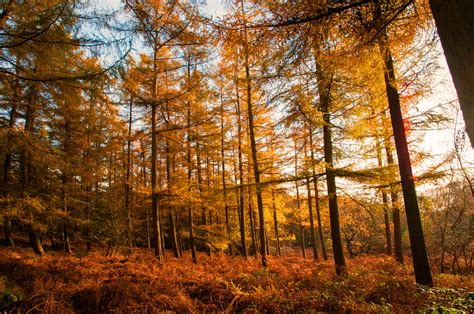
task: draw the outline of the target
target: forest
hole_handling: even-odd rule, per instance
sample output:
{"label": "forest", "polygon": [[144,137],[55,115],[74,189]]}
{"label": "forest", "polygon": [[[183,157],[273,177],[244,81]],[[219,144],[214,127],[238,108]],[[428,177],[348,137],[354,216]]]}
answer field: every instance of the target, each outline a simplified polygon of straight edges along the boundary
{"label": "forest", "polygon": [[2,313],[203,312],[371,312],[473,313],[474,309],[473,259],[474,255],[474,75],[474,0],[228,0],[224,1],[186,0],[0,0],[0,224],[0,309]]}

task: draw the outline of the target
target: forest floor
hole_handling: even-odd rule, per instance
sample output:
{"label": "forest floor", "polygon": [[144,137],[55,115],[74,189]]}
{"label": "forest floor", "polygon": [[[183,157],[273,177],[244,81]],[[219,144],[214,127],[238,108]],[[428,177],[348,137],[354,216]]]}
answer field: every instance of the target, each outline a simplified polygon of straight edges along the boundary
{"label": "forest floor", "polygon": [[392,258],[383,255],[358,257],[348,260],[349,276],[335,277],[333,263],[329,261],[314,262],[310,259],[304,259],[293,253],[280,258],[270,256],[268,269],[262,270],[259,259],[227,256],[223,254],[216,254],[211,257],[199,253],[197,265],[193,264],[188,253],[180,261],[168,254],[164,263],[160,264],[149,251],[138,249],[121,252],[112,257],[106,257],[101,251],[82,256],[49,251],[46,257],[36,257],[28,248],[0,248],[0,311],[25,312],[86,313],[119,312],[123,313],[138,312],[264,312],[277,313],[300,312],[397,312],[432,311],[436,309],[454,309],[468,313],[474,311],[473,277],[439,274],[434,277],[436,289],[416,285],[411,267],[398,265]]}

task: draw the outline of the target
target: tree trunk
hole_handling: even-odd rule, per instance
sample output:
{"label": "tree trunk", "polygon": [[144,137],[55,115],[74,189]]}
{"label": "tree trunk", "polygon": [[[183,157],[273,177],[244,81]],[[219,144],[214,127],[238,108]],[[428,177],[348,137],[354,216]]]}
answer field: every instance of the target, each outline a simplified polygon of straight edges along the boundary
{"label": "tree trunk", "polygon": [[178,242],[177,238],[175,225],[174,220],[174,216],[173,209],[170,209],[169,214],[168,212],[169,216],[170,233],[172,249],[175,257],[179,259],[180,257],[178,247]]}
{"label": "tree trunk", "polygon": [[251,254],[255,256],[257,256],[258,250],[256,238],[255,226],[254,217],[252,206],[252,200],[250,186],[249,187],[249,192],[248,207],[249,221],[251,229],[251,233],[252,249],[253,249]]}
{"label": "tree trunk", "polygon": [[[186,143],[187,147],[187,175],[188,193],[191,193],[192,168],[191,143],[191,104],[189,100],[187,103],[187,139]],[[192,261],[193,263],[197,263],[196,249],[195,248],[194,234],[193,209],[193,205],[189,203],[188,208],[188,214],[189,232]],[[190,61],[188,60],[187,72],[188,84],[189,86],[190,76]]]}
{"label": "tree trunk", "polygon": [[323,128],[324,150],[324,157],[326,165],[326,178],[328,194],[331,232],[332,243],[335,265],[337,275],[342,275],[347,273],[341,238],[337,197],[336,188],[335,173],[333,161],[332,132],[329,109],[331,83],[319,67],[316,67],[320,70],[317,70],[318,89],[320,98],[321,110],[323,114],[323,118],[324,124]]}
{"label": "tree trunk", "polygon": [[69,185],[70,179],[69,167],[72,166],[69,163],[71,156],[70,148],[71,136],[71,132],[68,117],[65,117],[65,133],[64,144],[63,144],[65,163],[62,175],[62,200],[63,210],[66,217],[63,226],[63,241],[64,249],[67,254],[71,254],[72,252],[69,239],[68,226],[67,220],[68,212]]}
{"label": "tree trunk", "polygon": [[131,141],[132,129],[133,107],[133,97],[130,101],[129,112],[128,130],[127,149],[127,162],[126,167],[125,190],[125,202],[124,206],[125,208],[125,212],[127,216],[127,240],[129,246],[132,247],[133,243],[132,242],[132,231],[131,208],[131,187],[130,183],[131,177]]}
{"label": "tree trunk", "polygon": [[313,144],[313,139],[311,123],[309,125],[309,132],[310,148],[311,160],[312,164],[311,168],[312,172],[314,188],[315,196],[315,203],[318,225],[318,229],[322,252],[324,260],[328,260],[328,258],[326,246],[323,232],[322,225],[320,210],[319,198],[318,179],[316,175],[315,167],[314,162],[315,162]]}
{"label": "tree trunk", "polygon": [[276,242],[276,254],[277,256],[281,256],[280,244],[279,235],[278,224],[276,207],[275,200],[275,192],[272,188],[271,194],[272,192],[272,201],[273,211],[274,227]]}
{"label": "tree trunk", "polygon": [[[11,168],[12,154],[9,150],[12,146],[11,144],[13,140],[14,135],[13,130],[16,120],[16,87],[15,89],[15,94],[10,113],[9,124],[8,123],[9,128],[7,137],[7,141],[6,145],[7,149],[4,160],[3,179],[3,187],[5,188],[4,195],[6,199],[8,195],[10,181],[10,172]],[[7,216],[4,216],[4,225],[5,245],[12,247],[14,246],[14,240],[12,234],[11,218]]]}
{"label": "tree trunk", "polygon": [[224,121],[224,106],[222,96],[222,86],[220,86],[220,119],[221,141],[221,153],[222,179],[223,195],[224,201],[225,219],[227,236],[229,251],[230,254],[233,255],[233,251],[231,237],[230,225],[229,212],[227,195],[226,182],[225,156]]}
{"label": "tree trunk", "polygon": [[156,183],[156,159],[157,155],[156,134],[156,106],[154,103],[152,106],[152,133],[151,166],[151,183],[152,205],[152,219],[153,223],[152,228],[154,242],[153,243],[154,247],[155,255],[159,261],[162,261],[163,256],[161,240],[161,228],[159,219],[158,204],[158,199]]}
{"label": "tree trunk", "polygon": [[[265,245],[265,224],[263,204],[261,183],[260,182],[260,173],[258,161],[256,142],[255,136],[254,117],[252,101],[252,92],[250,72],[249,57],[248,44],[247,27],[244,21],[244,50],[245,72],[247,92],[247,100],[248,122],[252,160],[255,183],[259,220],[260,250],[262,267],[267,268],[267,261]],[[242,4],[242,12],[243,8],[243,1]]]}
{"label": "tree trunk", "polygon": [[[152,219],[153,223],[152,228],[154,243],[154,247],[155,255],[160,262],[163,260],[162,238],[161,233],[162,233],[160,217],[160,212],[158,206],[157,181],[157,154],[156,121],[157,104],[152,102],[151,107],[152,140],[151,147],[151,187],[152,201],[151,199],[152,207]],[[158,74],[157,55],[157,50],[159,46],[159,40],[158,36],[154,36],[153,65],[152,98],[155,102],[157,95]]]}
{"label": "tree trunk", "polygon": [[32,227],[31,227],[29,231],[29,238],[30,244],[35,254],[39,255],[40,256],[44,256],[45,254],[37,231]]}
{"label": "tree trunk", "polygon": [[11,219],[7,218],[9,217],[4,217],[4,226],[3,224],[5,239],[5,246],[13,247],[14,245],[14,241],[12,236],[12,232]]}
{"label": "tree trunk", "polygon": [[242,128],[241,113],[239,92],[237,74],[236,75],[235,83],[236,95],[236,103],[237,125],[238,154],[238,160],[239,186],[239,223],[242,251],[243,256],[247,257],[248,253],[246,240],[245,233],[245,225],[244,202],[244,180],[243,171],[242,148]]}
{"label": "tree trunk", "polygon": [[302,255],[304,259],[306,259],[305,242],[305,236],[303,226],[301,222],[300,222],[299,226],[300,228],[300,237],[301,243]]}
{"label": "tree trunk", "polygon": [[[392,245],[391,231],[390,224],[390,219],[388,211],[389,206],[388,203],[388,196],[384,187],[381,191],[382,197],[383,206],[384,220],[385,232],[386,244],[386,254],[391,256],[393,252]],[[382,156],[382,150],[381,145],[378,134],[375,134],[376,153],[379,167],[383,167]]]}
{"label": "tree trunk", "polygon": [[313,259],[316,260],[319,258],[317,248],[316,236],[314,224],[313,211],[312,205],[311,194],[310,182],[308,178],[306,180],[307,193],[308,201],[308,206],[310,225],[310,230],[311,242],[313,253]]}
{"label": "tree trunk", "polygon": [[395,72],[392,58],[386,34],[382,34],[383,36],[379,42],[380,52],[385,66],[384,77],[391,119],[397,154],[404,198],[405,208],[413,259],[413,264],[417,283],[432,286],[433,282],[427,255],[422,226],[413,177],[411,163],[400,104],[399,94],[396,85]]}
{"label": "tree trunk", "polygon": [[464,119],[467,133],[471,141],[471,146],[474,146],[474,64],[472,54],[474,50],[474,11],[474,1],[470,0],[429,0],[430,5],[449,69],[451,73],[454,85],[456,89]]}
{"label": "tree trunk", "polygon": [[198,188],[201,206],[201,225],[207,225],[207,221],[206,210],[205,206],[203,204],[203,200],[202,173],[201,160],[200,145],[197,139],[196,140],[196,166],[197,170]]}
{"label": "tree trunk", "polygon": [[[390,189],[390,193],[392,210],[392,216],[394,231],[394,240],[395,258],[399,263],[404,264],[403,249],[402,240],[401,223],[400,208],[398,194],[395,187],[391,185]],[[387,130],[383,133],[387,134],[389,133],[391,134],[385,136],[384,146],[386,155],[387,163],[388,167],[395,164],[393,157],[393,154],[391,140],[391,136],[392,132]],[[384,112],[382,115],[382,124],[385,126],[388,119]]]}
{"label": "tree trunk", "polygon": [[[25,196],[31,184],[31,175],[32,171],[31,169],[32,165],[30,159],[29,153],[26,149],[22,149],[20,156],[20,180],[21,186],[22,196]],[[36,255],[44,256],[45,254],[39,237],[37,228],[34,225],[34,218],[32,213],[30,211],[30,217],[31,223],[28,227],[29,237],[29,241],[31,246]],[[25,116],[25,124],[24,129],[26,136],[32,136],[34,131],[35,109],[31,102],[31,94],[28,99],[27,106]]]}

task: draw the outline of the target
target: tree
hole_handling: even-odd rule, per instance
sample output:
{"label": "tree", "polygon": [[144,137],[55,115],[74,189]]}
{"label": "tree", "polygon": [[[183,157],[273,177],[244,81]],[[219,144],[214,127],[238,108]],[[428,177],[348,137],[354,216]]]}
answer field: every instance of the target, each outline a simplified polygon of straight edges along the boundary
{"label": "tree", "polygon": [[[426,249],[414,181],[413,177],[409,151],[406,137],[404,124],[400,104],[400,99],[396,84],[395,71],[392,55],[391,53],[385,28],[382,27],[382,36],[379,40],[380,53],[384,64],[384,78],[390,113],[398,160],[405,205],[414,265],[416,279],[418,283],[430,286],[433,285]],[[380,18],[381,13],[379,5],[377,1],[374,15],[377,23],[384,23]]]}
{"label": "tree", "polygon": [[474,35],[474,2],[469,0],[454,0],[450,1],[440,0],[430,0],[429,2],[444,52],[453,80],[454,85],[456,89],[463,114],[467,133],[471,141],[471,145],[474,145],[474,94],[472,87],[474,84],[474,65],[471,58],[474,48],[474,44],[471,39]]}

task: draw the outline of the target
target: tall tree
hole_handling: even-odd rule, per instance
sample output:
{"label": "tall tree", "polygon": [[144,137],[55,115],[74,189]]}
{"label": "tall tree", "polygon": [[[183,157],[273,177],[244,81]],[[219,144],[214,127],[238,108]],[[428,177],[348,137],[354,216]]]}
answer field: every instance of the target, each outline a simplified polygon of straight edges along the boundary
{"label": "tall tree", "polygon": [[472,61],[472,52],[474,49],[474,43],[472,39],[474,36],[474,2],[469,0],[430,0],[429,2],[444,52],[453,80],[454,85],[456,89],[463,114],[467,133],[470,138],[472,147],[474,144],[474,93],[472,87],[474,84],[474,64]]}

